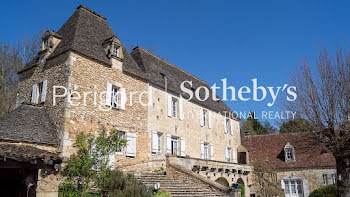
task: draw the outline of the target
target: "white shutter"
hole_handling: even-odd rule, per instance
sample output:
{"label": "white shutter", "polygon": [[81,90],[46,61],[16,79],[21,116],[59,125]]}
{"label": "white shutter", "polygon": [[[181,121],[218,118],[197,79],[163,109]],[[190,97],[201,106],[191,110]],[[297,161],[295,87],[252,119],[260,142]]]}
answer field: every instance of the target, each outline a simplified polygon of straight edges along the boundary
{"label": "white shutter", "polygon": [[108,159],[108,165],[111,170],[114,170],[115,166],[115,155],[116,154],[113,153],[109,154],[109,159],[108,157],[109,161]]}
{"label": "white shutter", "polygon": [[180,152],[181,150],[181,156],[186,156],[186,148],[185,139],[183,138],[181,138],[181,143],[180,141],[181,148]]}
{"label": "white shutter", "polygon": [[168,134],[166,136],[166,152],[167,154],[171,154],[171,136],[172,135]]}
{"label": "white shutter", "polygon": [[208,113],[208,126],[210,130],[212,127],[212,114],[210,110]]}
{"label": "white shutter", "polygon": [[203,112],[203,108],[200,108],[200,125],[203,126],[204,126]]}
{"label": "white shutter", "polygon": [[130,156],[135,157],[136,155],[136,133],[126,133],[127,144],[126,147],[126,156]]}
{"label": "white shutter", "polygon": [[120,104],[120,108],[121,110],[125,110],[126,99],[126,95],[125,88],[120,88],[120,99],[121,97]]}
{"label": "white shutter", "polygon": [[233,134],[233,121],[234,120],[230,119],[230,132],[232,136]]}
{"label": "white shutter", "polygon": [[155,153],[158,151],[158,133],[156,131],[152,131],[152,152]]}
{"label": "white shutter", "polygon": [[228,148],[229,147],[225,146],[225,161],[228,161],[229,155]]}
{"label": "white shutter", "polygon": [[31,102],[32,104],[36,104],[37,92],[37,84],[34,84],[32,88],[32,95]]}
{"label": "white shutter", "polygon": [[179,119],[182,120],[184,119],[183,108],[183,100],[181,97],[179,100]]}
{"label": "white shutter", "polygon": [[213,144],[210,144],[210,152],[211,160],[214,160],[214,151]]}
{"label": "white shutter", "polygon": [[45,102],[46,100],[47,85],[47,80],[44,80],[43,82],[42,93],[41,98],[41,102]]}
{"label": "white shutter", "polygon": [[168,94],[168,116],[171,117],[172,115],[172,99],[171,95]]}
{"label": "white shutter", "polygon": [[106,104],[107,106],[111,106],[112,96],[111,98],[112,90],[112,84],[111,83],[107,83],[106,96]]}
{"label": "white shutter", "polygon": [[224,130],[225,134],[228,133],[227,129],[226,118],[224,115]]}
{"label": "white shutter", "polygon": [[236,149],[234,148],[231,149],[232,153],[232,161],[236,163],[237,161],[237,156]]}
{"label": "white shutter", "polygon": [[201,154],[201,159],[204,159],[204,142],[202,141],[200,142]]}

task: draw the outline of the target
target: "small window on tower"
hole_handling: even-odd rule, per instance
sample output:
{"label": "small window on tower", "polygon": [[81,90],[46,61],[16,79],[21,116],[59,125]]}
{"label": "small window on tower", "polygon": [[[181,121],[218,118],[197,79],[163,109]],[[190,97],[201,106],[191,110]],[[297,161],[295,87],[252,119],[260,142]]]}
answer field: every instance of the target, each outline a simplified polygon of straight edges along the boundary
{"label": "small window on tower", "polygon": [[118,46],[114,46],[113,53],[114,56],[118,56],[119,47]]}

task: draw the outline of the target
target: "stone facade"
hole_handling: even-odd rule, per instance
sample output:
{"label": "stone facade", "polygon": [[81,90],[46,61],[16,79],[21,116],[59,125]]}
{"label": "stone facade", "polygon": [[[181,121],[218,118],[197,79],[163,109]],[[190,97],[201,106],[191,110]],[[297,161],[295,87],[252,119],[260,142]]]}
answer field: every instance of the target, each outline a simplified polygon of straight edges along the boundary
{"label": "stone facade", "polygon": [[[197,158],[201,158],[201,141],[213,145],[214,155],[213,160],[222,161],[226,161],[225,154],[225,147],[229,147],[236,150],[240,144],[240,130],[238,121],[232,119],[233,125],[233,134],[229,131],[225,134],[224,123],[225,119],[224,114],[221,114],[211,111],[211,128],[207,126],[201,126],[200,121],[200,112],[201,108],[209,112],[210,110],[192,102],[183,99],[182,104],[183,112],[183,117],[182,121],[179,117],[168,117],[168,95],[180,99],[179,97],[174,95],[154,86],[150,86],[151,98],[152,103],[148,108],[148,128],[149,134],[148,138],[152,140],[152,131],[154,131],[162,134],[161,147],[162,151],[152,154],[152,157],[158,159],[165,158],[166,148],[166,135],[168,134],[185,140],[186,147],[185,152],[186,156]],[[181,141],[179,147],[181,150]],[[208,157],[212,157],[209,154]]]}

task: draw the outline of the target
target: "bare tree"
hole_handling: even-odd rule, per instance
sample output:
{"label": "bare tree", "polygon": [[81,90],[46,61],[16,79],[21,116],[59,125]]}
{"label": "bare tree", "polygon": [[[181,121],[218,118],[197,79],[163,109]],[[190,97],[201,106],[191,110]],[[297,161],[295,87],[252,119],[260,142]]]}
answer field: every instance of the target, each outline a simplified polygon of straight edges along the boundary
{"label": "bare tree", "polygon": [[276,175],[276,180],[272,180],[272,174],[276,173],[275,172],[275,169],[266,161],[267,160],[262,158],[258,158],[254,160],[252,164],[254,168],[253,175],[254,183],[254,187],[259,195],[260,196],[264,197],[281,196],[283,195],[282,189],[276,184],[278,183],[273,181],[277,181],[277,176]]}
{"label": "bare tree", "polygon": [[316,59],[316,67],[312,67],[306,59],[303,62],[300,67],[300,70],[293,74],[292,79],[292,83],[297,87],[297,100],[286,105],[287,108],[296,112],[298,116],[308,121],[314,129],[314,133],[319,141],[323,143],[333,154],[336,160],[337,176],[337,197],[346,197],[350,196],[350,125],[349,119],[350,115],[350,52],[346,49],[338,48],[334,56],[330,56],[326,49],[322,49]]}
{"label": "bare tree", "polygon": [[19,80],[18,78],[17,71],[21,68],[28,62],[37,54],[40,44],[41,37],[41,33],[31,37],[30,39],[25,35],[23,39],[16,44],[11,44],[0,41],[0,117],[10,112],[15,106],[16,97]]}

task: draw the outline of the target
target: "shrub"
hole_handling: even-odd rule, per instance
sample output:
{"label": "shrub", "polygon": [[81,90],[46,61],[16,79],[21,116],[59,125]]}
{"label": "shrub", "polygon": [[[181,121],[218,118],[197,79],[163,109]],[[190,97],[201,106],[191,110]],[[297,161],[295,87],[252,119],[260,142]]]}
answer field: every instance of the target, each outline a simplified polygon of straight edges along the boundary
{"label": "shrub", "polygon": [[324,187],[323,187],[313,191],[309,196],[310,197],[335,197],[336,195],[337,189],[336,185],[329,185]]}
{"label": "shrub", "polygon": [[241,191],[241,197],[245,197],[245,188],[243,184],[238,184],[238,187]]}
{"label": "shrub", "polygon": [[171,197],[171,194],[162,190],[160,190],[153,196],[156,197]]}

